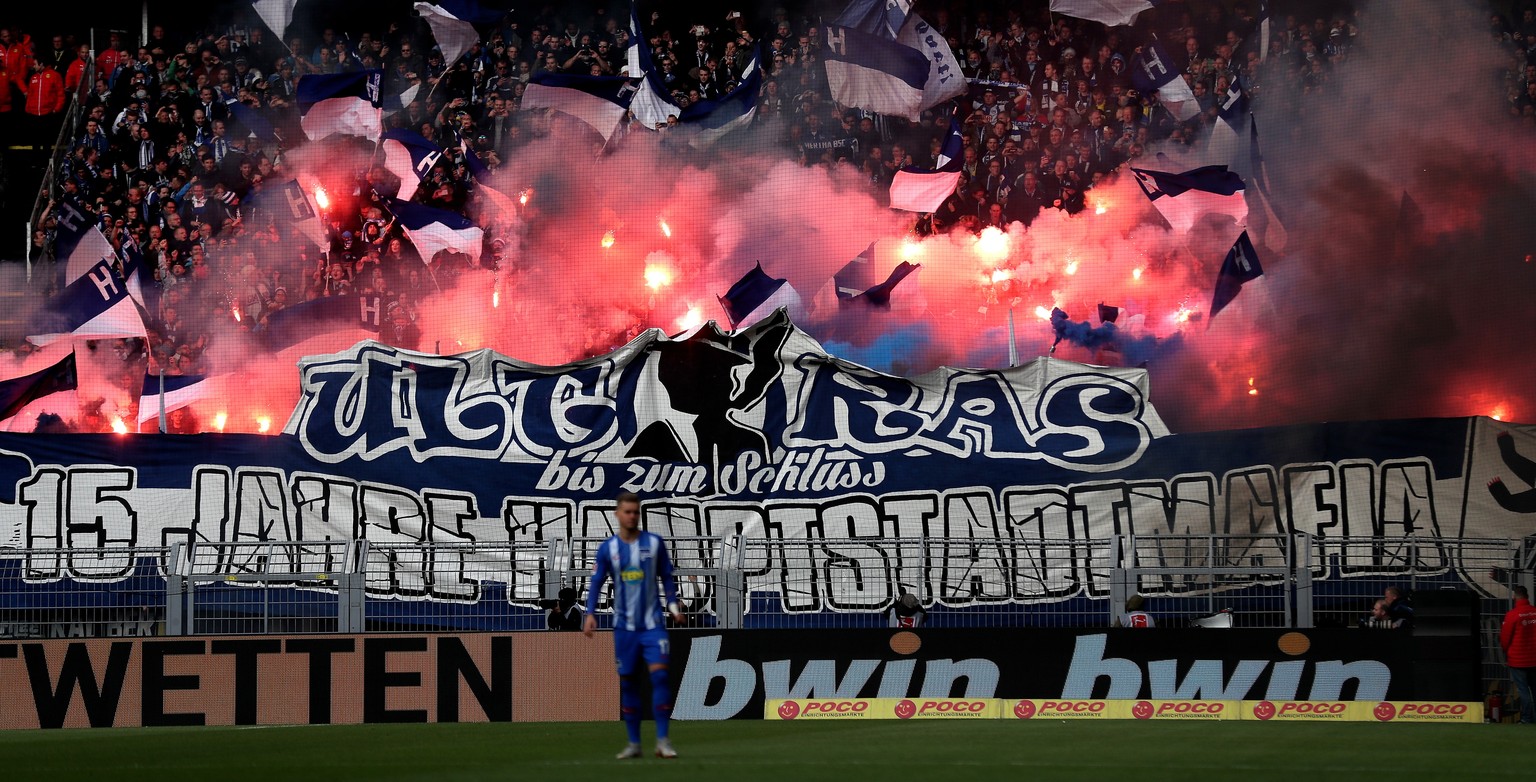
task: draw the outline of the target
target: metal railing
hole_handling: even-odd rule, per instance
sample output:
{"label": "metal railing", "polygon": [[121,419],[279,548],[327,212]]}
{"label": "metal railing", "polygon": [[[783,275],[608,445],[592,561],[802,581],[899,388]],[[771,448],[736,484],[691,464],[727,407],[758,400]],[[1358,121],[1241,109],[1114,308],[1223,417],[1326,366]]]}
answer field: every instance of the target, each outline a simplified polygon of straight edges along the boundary
{"label": "metal railing", "polygon": [[[1515,582],[1531,586],[1532,552],[1517,541],[1425,538],[1327,538],[1304,535],[1125,536],[1090,541],[1001,538],[767,538],[734,534],[717,537],[671,537],[669,541],[689,625],[721,628],[882,627],[893,623],[893,609],[904,593],[916,597],[930,627],[1107,627],[1131,594],[1142,594],[1159,624],[1175,626],[1229,608],[1238,627],[1354,627],[1389,586],[1414,591],[1473,588],[1480,596],[1485,672],[1490,681],[1504,676],[1497,632]],[[419,632],[544,630],[550,604],[568,586],[582,602],[600,538],[553,538],[547,540],[491,543],[384,543],[368,541],[178,543],[168,547],[0,549],[0,637],[38,638],[241,633],[402,631]],[[600,623],[607,624],[607,594],[598,599]]]}
{"label": "metal railing", "polygon": [[[236,634],[244,633],[359,632],[363,630],[363,566],[368,548],[368,541],[324,541],[320,542],[177,542],[170,548],[165,566],[166,589],[165,596],[166,633],[170,635]],[[288,589],[275,589],[273,585],[288,585]]]}
{"label": "metal railing", "polygon": [[43,215],[51,201],[56,201],[63,190],[57,176],[63,160],[71,151],[71,141],[78,132],[84,110],[82,96],[94,83],[92,76],[95,72],[95,53],[93,47],[87,56],[81,85],[70,94],[61,124],[49,152],[49,158],[26,225],[27,233],[24,249],[26,266],[27,280],[31,282],[33,269],[32,236],[34,230],[40,228]]}

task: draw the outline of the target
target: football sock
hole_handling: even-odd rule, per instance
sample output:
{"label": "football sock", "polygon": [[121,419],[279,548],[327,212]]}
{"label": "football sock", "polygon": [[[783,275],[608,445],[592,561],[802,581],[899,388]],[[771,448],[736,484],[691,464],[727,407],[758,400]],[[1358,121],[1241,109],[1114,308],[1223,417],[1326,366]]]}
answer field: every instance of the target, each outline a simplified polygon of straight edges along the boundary
{"label": "football sock", "polygon": [[668,739],[670,715],[672,710],[669,675],[669,671],[664,668],[650,671],[652,689],[653,715],[656,722],[656,731],[658,739]]}
{"label": "football sock", "polygon": [[630,743],[637,745],[640,741],[641,714],[640,709],[641,703],[636,680],[634,676],[620,676],[620,696],[621,714],[627,730]]}

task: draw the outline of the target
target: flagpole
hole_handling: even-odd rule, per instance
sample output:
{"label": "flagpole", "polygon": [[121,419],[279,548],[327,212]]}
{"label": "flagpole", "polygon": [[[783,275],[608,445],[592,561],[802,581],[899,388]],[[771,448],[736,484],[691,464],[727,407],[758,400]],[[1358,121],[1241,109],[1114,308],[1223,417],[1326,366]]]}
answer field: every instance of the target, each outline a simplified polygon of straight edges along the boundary
{"label": "flagpole", "polygon": [[1016,340],[1013,307],[1010,302],[1008,309],[1009,356],[1009,367],[1012,368],[1018,366],[1019,358]]}
{"label": "flagpole", "polygon": [[159,387],[158,391],[159,409],[159,432],[163,434],[167,433],[166,416],[165,377],[165,371],[163,365],[159,370]]}

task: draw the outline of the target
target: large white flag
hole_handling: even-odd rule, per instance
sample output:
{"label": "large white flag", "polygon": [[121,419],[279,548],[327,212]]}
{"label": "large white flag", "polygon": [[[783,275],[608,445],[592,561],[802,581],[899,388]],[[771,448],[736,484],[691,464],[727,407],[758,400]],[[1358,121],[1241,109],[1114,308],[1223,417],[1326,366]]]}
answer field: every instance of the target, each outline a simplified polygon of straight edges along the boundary
{"label": "large white flag", "polygon": [[445,66],[450,68],[475,42],[479,36],[470,22],[460,18],[441,6],[424,2],[416,2],[414,8],[429,25],[439,48],[442,53]]}

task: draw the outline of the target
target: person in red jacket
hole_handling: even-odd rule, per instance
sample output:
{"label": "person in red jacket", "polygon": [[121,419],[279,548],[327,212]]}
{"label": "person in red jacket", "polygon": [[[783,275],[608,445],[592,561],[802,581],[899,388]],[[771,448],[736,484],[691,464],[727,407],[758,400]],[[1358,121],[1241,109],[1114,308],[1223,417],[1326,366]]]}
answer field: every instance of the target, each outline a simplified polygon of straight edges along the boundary
{"label": "person in red jacket", "polygon": [[6,70],[18,89],[25,90],[34,59],[32,40],[29,35],[20,35],[18,41],[9,29],[0,29],[0,59],[4,60]]}
{"label": "person in red jacket", "polygon": [[91,85],[84,80],[86,64],[89,57],[89,44],[81,44],[78,50],[78,56],[69,65],[65,74],[65,84],[66,90],[71,92],[88,89]]}
{"label": "person in red jacket", "polygon": [[1536,676],[1536,609],[1530,602],[1530,597],[1526,587],[1516,585],[1511,590],[1515,600],[1514,606],[1505,616],[1501,627],[1500,642],[1517,689],[1520,703],[1520,724],[1536,724],[1536,704],[1532,697],[1532,681]]}
{"label": "person in red jacket", "polygon": [[63,111],[66,101],[63,79],[57,72],[44,66],[39,62],[34,62],[31,76],[27,83],[25,111],[34,117],[45,117]]}

